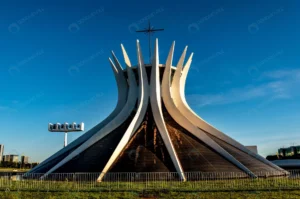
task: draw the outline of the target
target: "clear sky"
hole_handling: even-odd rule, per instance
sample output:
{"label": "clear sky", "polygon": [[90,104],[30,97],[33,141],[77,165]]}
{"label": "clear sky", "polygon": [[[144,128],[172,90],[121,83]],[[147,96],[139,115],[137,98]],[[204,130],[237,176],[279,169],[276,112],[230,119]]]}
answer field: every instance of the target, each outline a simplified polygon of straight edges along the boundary
{"label": "clear sky", "polygon": [[[276,152],[277,148],[300,143],[300,50],[299,1],[263,1],[254,0],[200,1],[196,0],[172,1],[153,0],[149,1],[60,1],[54,0],[47,3],[36,1],[18,1],[12,0],[1,2],[0,11],[0,118],[1,124],[0,143],[5,145],[5,154],[14,153],[31,156],[31,161],[41,161],[63,147],[63,134],[47,132],[47,122],[85,122],[87,130],[105,118],[113,109],[117,101],[117,91],[113,73],[107,60],[112,49],[122,62],[120,43],[124,44],[133,63],[136,63],[136,39],[140,39],[145,59],[148,57],[148,43],[146,35],[134,33],[135,28],[146,28],[148,18],[156,28],[166,29],[155,35],[159,40],[161,63],[164,63],[172,41],[176,40],[175,53],[175,63],[186,44],[189,52],[195,54],[188,78],[186,91],[187,99],[192,108],[203,118],[216,127],[245,145],[258,145],[259,152],[264,156]],[[69,140],[72,141],[83,133],[69,133]]]}

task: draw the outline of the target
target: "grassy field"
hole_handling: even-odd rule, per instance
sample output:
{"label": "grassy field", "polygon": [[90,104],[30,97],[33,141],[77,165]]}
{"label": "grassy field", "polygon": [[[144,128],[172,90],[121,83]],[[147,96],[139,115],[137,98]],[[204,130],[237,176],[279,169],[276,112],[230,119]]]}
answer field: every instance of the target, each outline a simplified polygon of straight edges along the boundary
{"label": "grassy field", "polygon": [[84,182],[86,181],[73,182],[67,179],[64,181],[58,181],[22,180],[11,180],[2,177],[0,180],[0,190],[7,190],[14,191],[18,190],[29,191],[68,191],[72,192],[79,191],[132,191],[136,192],[146,190],[166,190],[179,192],[186,191],[184,192],[199,191],[233,191],[272,190],[282,190],[286,189],[291,190],[300,189],[300,179],[279,178],[257,179],[247,179],[225,180],[192,181],[186,182],[167,181],[145,182],[103,182],[99,183],[95,182]]}
{"label": "grassy field", "polygon": [[154,199],[158,198],[177,199],[223,199],[229,198],[252,199],[262,198],[265,199],[277,199],[300,198],[300,191],[257,191],[247,192],[243,191],[237,192],[168,192],[163,192],[0,192],[0,198],[3,199],[66,199],[118,199]]}
{"label": "grassy field", "polygon": [[0,172],[17,172],[15,171],[20,172],[25,172],[30,170],[28,169],[23,169],[9,168],[0,168]]}
{"label": "grassy field", "polygon": [[272,198],[300,198],[300,178],[289,178],[285,177],[273,178],[260,178],[254,179],[246,178],[240,179],[189,181],[188,182],[172,181],[166,181],[126,182],[118,181],[97,183],[96,181],[84,181],[85,178],[73,178],[69,176],[68,178],[61,178],[60,181],[50,180],[41,180],[38,178],[35,180],[18,178],[18,175],[4,176],[0,177],[0,199],[40,199],[93,199],[98,199],[103,198],[108,199],[112,198],[136,199],[140,198],[147,199],[164,198],[177,199],[190,199],[207,198],[211,199],[226,198],[235,198],[248,199],[261,198],[265,199]]}

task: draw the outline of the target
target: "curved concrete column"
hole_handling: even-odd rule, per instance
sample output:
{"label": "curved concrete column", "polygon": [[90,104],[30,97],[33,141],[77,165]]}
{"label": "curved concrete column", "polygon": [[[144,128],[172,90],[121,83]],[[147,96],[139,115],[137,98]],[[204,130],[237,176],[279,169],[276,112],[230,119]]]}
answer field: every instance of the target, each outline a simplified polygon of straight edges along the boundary
{"label": "curved concrete column", "polygon": [[175,73],[173,78],[172,85],[172,97],[177,107],[182,114],[194,125],[206,132],[224,141],[242,151],[249,155],[270,166],[276,169],[286,172],[279,167],[271,163],[267,160],[259,155],[254,153],[238,142],[217,129],[210,124],[205,121],[199,116],[191,109],[186,101],[185,94],[185,87],[187,75],[191,64],[193,53],[192,53],[187,62],[184,68],[183,67],[184,60],[186,52],[186,48],[177,65]]}
{"label": "curved concrete column", "polygon": [[[129,87],[128,98],[126,103],[123,108],[118,115],[100,130],[70,154],[65,158],[49,170],[45,175],[47,175],[53,172],[82,152],[97,142],[110,133],[122,124],[130,115],[134,109],[137,98],[138,92],[138,90],[135,77],[133,72],[131,66],[127,66],[128,79]],[[114,65],[110,58],[110,64]]]}
{"label": "curved concrete column", "polygon": [[156,125],[161,135],[172,161],[178,173],[180,178],[182,181],[186,181],[181,164],[178,158],[172,142],[167,129],[165,123],[162,112],[161,99],[161,87],[159,77],[160,77],[159,64],[158,42],[156,38],[155,47],[154,58],[152,64],[151,78],[150,87],[150,102],[154,119]]}
{"label": "curved concrete column", "polygon": [[39,169],[40,169],[45,165],[61,155],[65,153],[67,153],[77,147],[81,144],[87,140],[101,129],[116,117],[120,112],[126,103],[127,99],[128,89],[128,84],[126,79],[123,73],[123,69],[120,64],[113,52],[112,53],[115,63],[116,64],[113,64],[110,59],[110,64],[113,70],[115,78],[117,83],[118,93],[118,101],[116,106],[112,113],[106,118],[101,122],[78,138],[72,142],[62,149],[57,152],[28,172],[28,173],[32,173]]}
{"label": "curved concrete column", "polygon": [[147,110],[149,99],[149,87],[147,75],[143,58],[140,46],[139,40],[137,40],[137,50],[138,62],[138,66],[139,86],[139,101],[138,110],[140,110],[140,115],[142,115],[138,117],[133,129],[133,132],[135,132],[139,127],[144,118],[145,114]]}
{"label": "curved concrete column", "polygon": [[123,52],[124,61],[127,67],[132,67],[130,60],[126,51],[123,45],[124,44],[121,44],[122,54]]}
{"label": "curved concrete column", "polygon": [[[146,111],[147,111],[149,95],[149,88],[146,71],[143,59],[142,54],[139,43],[139,41],[137,41],[137,45],[138,67],[139,89],[139,91],[138,104],[136,113],[130,124],[119,143],[105,166],[97,180],[99,182],[101,182],[106,173],[108,172],[112,165],[118,157],[134,133],[141,124],[144,118]],[[122,48],[125,60],[125,62],[129,60],[126,52],[123,46]]]}
{"label": "curved concrete column", "polygon": [[[181,126],[187,130],[199,139],[205,143],[211,148],[215,151],[234,165],[251,176],[256,177],[250,170],[238,161],[231,155],[208,136],[200,129],[191,123],[177,108],[174,102],[175,101],[177,101],[177,99],[172,100],[171,90],[171,85],[170,81],[171,73],[171,68],[173,59],[173,55],[175,42],[173,42],[172,46],[169,53],[168,58],[166,62],[165,69],[163,77],[162,86],[162,97],[166,108],[173,119]],[[172,90],[176,90],[180,88],[173,88]],[[184,56],[181,56],[181,59],[183,59]]]}

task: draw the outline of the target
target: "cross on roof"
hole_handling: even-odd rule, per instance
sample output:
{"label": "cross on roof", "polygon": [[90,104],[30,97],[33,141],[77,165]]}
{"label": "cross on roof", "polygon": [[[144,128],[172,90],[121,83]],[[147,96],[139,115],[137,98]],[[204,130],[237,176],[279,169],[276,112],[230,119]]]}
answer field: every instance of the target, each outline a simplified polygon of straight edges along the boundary
{"label": "cross on roof", "polygon": [[155,29],[152,25],[151,27],[150,21],[149,19],[148,24],[148,28],[146,28],[143,30],[138,30],[135,32],[145,32],[143,33],[148,34],[149,40],[149,63],[151,63],[151,34],[153,34],[158,31],[162,31],[165,29]]}

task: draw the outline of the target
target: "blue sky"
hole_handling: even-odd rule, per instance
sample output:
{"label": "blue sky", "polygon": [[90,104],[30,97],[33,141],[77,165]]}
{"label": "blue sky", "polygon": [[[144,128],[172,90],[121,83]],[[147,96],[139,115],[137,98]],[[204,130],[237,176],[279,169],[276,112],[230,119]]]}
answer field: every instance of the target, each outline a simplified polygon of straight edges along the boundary
{"label": "blue sky", "polygon": [[[5,153],[14,153],[31,156],[31,161],[41,161],[61,148],[63,144],[63,134],[47,132],[47,122],[85,122],[87,130],[106,117],[113,109],[117,100],[117,92],[113,73],[107,60],[112,49],[122,61],[120,43],[124,44],[133,63],[136,63],[135,40],[140,39],[145,59],[148,57],[148,44],[146,35],[134,33],[135,28],[146,28],[148,18],[156,28],[165,28],[164,32],[156,34],[159,40],[161,63],[164,63],[172,41],[176,40],[175,53],[175,63],[185,45],[189,46],[188,51],[195,54],[188,78],[186,92],[188,102],[199,115],[219,129],[246,145],[258,145],[259,152],[264,156],[276,152],[277,148],[294,144],[300,144],[300,62],[299,55],[300,49],[299,2],[295,1],[223,1],[137,1],[59,1],[43,2],[10,0],[1,3],[0,12],[0,83],[0,116],[1,126],[0,143],[5,145]],[[70,142],[83,133],[73,133],[68,135]]]}

